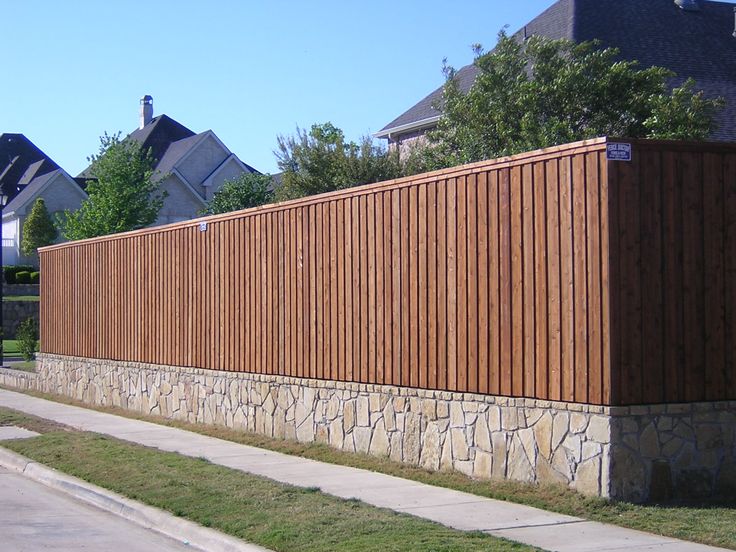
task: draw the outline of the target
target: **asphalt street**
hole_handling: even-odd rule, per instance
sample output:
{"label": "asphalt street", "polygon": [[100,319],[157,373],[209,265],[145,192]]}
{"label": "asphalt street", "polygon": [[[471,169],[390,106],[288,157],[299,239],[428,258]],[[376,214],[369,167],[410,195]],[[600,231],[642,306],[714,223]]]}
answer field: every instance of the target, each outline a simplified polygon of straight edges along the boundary
{"label": "asphalt street", "polygon": [[0,468],[0,549],[4,552],[33,552],[41,550],[51,550],[58,552],[90,550],[112,552],[170,552],[193,551],[191,547],[146,529],[127,520],[78,501],[14,472]]}

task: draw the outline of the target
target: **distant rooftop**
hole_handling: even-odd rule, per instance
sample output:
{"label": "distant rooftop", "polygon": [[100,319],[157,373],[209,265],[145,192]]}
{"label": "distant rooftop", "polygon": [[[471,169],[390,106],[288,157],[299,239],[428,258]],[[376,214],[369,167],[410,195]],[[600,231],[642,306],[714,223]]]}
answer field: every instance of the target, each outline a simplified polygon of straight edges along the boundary
{"label": "distant rooftop", "polygon": [[8,195],[8,202],[12,201],[15,196],[34,179],[58,169],[59,167],[56,163],[21,133],[2,133],[0,137],[0,188],[4,194]]}
{"label": "distant rooftop", "polygon": [[[736,141],[736,39],[734,35],[734,3],[699,0],[699,11],[686,11],[678,7],[673,0],[560,0],[516,32],[517,36],[542,35],[553,39],[566,38],[577,42],[598,39],[603,47],[617,47],[623,59],[638,60],[643,67],[660,66],[670,69],[678,75],[673,84],[678,85],[687,77],[696,78],[698,88],[710,97],[722,96],[726,101],[726,105],[717,118],[718,128],[712,137],[717,140]],[[441,86],[378,131],[377,136],[387,137],[391,134],[415,130],[438,118],[440,113],[434,106],[440,104],[442,99]],[[472,86],[478,69],[473,65],[467,65],[456,73],[460,89],[466,91]]]}

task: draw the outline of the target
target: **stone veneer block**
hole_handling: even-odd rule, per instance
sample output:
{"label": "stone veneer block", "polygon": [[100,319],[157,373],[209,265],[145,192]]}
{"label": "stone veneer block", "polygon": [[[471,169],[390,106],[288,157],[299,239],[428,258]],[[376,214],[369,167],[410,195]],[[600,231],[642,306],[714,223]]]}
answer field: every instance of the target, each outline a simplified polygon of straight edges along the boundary
{"label": "stone veneer block", "polygon": [[120,406],[134,411],[193,422],[220,425],[273,437],[325,443],[340,450],[373,454],[433,470],[453,469],[477,478],[505,478],[537,483],[563,483],[585,494],[635,501],[665,496],[706,496],[718,490],[736,490],[736,401],[684,404],[613,407],[331,381],[199,369],[38,354],[36,375],[0,368],[0,382],[8,386],[65,395],[90,404]]}

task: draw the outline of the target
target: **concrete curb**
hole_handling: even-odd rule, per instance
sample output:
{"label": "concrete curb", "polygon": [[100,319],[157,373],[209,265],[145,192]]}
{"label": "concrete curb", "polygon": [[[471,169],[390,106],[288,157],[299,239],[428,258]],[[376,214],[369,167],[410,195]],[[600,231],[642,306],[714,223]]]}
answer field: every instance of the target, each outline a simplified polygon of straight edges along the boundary
{"label": "concrete curb", "polygon": [[150,530],[160,533],[190,546],[194,549],[209,552],[270,552],[269,550],[240,540],[171,514],[165,511],[127,498],[113,492],[65,474],[4,448],[0,446],[0,466],[15,471],[37,482],[130,521]]}

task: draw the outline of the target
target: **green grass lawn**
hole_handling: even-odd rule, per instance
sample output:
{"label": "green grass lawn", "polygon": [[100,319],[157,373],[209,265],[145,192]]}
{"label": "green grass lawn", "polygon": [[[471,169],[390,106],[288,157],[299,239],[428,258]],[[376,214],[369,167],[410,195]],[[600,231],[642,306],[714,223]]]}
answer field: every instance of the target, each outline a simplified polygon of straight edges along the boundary
{"label": "green grass lawn", "polygon": [[19,343],[18,345],[18,340],[3,340],[3,352],[5,355],[16,354],[20,354]]}
{"label": "green grass lawn", "polygon": [[4,446],[42,463],[90,482],[196,522],[277,551],[420,551],[530,551],[536,549],[477,532],[457,531],[429,521],[367,505],[357,500],[344,500],[326,495],[315,489],[302,489],[215,465],[206,461],[132,444],[96,434],[74,431],[0,407],[0,425],[18,425],[46,433],[36,438],[3,442]]}
{"label": "green grass lawn", "polygon": [[33,361],[27,361],[13,362],[13,364],[8,366],[10,368],[15,370],[19,370],[29,372],[35,372],[36,362],[32,360]]}
{"label": "green grass lawn", "polygon": [[[3,340],[3,351],[4,355],[21,356],[19,345],[19,340]],[[35,349],[38,351],[38,345],[39,347],[38,341]]]}
{"label": "green grass lawn", "polygon": [[36,302],[40,301],[40,297],[36,295],[26,295],[22,296],[3,296],[3,301],[29,301]]}

